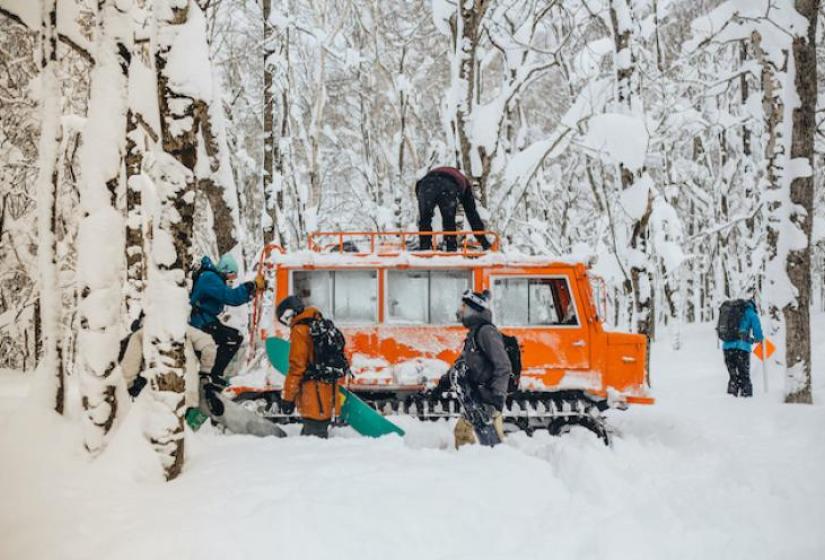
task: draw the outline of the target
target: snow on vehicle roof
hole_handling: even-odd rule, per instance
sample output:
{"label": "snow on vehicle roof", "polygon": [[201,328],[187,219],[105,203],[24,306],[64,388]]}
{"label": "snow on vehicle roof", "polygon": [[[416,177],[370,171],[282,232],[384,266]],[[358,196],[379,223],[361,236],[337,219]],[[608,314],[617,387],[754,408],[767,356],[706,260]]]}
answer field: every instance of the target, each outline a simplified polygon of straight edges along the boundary
{"label": "snow on vehicle roof", "polygon": [[279,266],[294,267],[314,266],[319,267],[400,267],[406,266],[417,268],[481,267],[504,266],[565,266],[570,267],[584,263],[577,259],[546,255],[528,255],[516,252],[497,252],[481,253],[471,256],[445,252],[422,254],[411,252],[377,253],[323,253],[307,250],[282,254],[274,251],[268,256],[268,262]]}

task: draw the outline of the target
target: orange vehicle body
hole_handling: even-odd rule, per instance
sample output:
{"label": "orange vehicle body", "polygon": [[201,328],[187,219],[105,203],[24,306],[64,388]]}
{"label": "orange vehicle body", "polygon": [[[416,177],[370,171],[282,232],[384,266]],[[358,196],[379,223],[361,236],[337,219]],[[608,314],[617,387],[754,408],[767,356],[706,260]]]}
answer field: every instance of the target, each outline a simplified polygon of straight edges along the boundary
{"label": "orange vehicle body", "polygon": [[[391,320],[389,282],[406,274],[419,280],[425,275],[447,271],[461,279],[465,273],[469,287],[476,291],[490,290],[494,304],[507,285],[512,287],[513,293],[544,293],[552,295],[551,304],[560,318],[563,313],[571,317],[566,324],[509,324],[503,317],[516,312],[504,308],[492,318],[502,332],[516,336],[521,346],[522,370],[518,390],[527,393],[550,393],[560,391],[581,391],[593,399],[610,399],[611,403],[652,404],[645,380],[645,338],[640,335],[605,331],[585,264],[532,256],[514,256],[498,252],[497,235],[491,251],[474,250],[465,243],[456,254],[438,251],[407,252],[405,233],[348,233],[316,234],[310,238],[310,250],[286,255],[278,246],[270,245],[263,252],[259,267],[267,276],[270,289],[266,302],[256,301],[252,338],[261,341],[271,336],[288,338],[288,331],[274,320],[274,303],[296,291],[296,278],[309,272],[368,271],[371,279],[365,289],[374,289],[374,313],[371,320],[352,323],[332,317],[347,337],[347,350],[353,365],[353,376],[345,382],[356,392],[383,391],[414,392],[424,388],[422,379],[401,380],[391,372],[405,364],[435,361],[451,365],[460,352],[467,330],[458,323],[433,324]],[[358,239],[365,250],[346,253],[345,239]],[[456,297],[449,312],[453,315],[459,304]],[[325,245],[320,242],[325,238],[333,241]],[[517,317],[516,323],[527,322]]]}

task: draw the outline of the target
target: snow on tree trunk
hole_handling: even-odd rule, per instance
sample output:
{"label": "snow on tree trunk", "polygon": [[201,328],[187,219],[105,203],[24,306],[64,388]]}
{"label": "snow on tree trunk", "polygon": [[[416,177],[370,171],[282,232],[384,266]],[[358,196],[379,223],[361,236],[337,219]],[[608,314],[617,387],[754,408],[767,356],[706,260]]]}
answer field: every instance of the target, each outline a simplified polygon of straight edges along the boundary
{"label": "snow on tree trunk", "polygon": [[[452,138],[457,163],[479,193],[482,205],[486,205],[487,199],[486,187],[481,180],[484,175],[481,164],[473,167],[473,143],[471,137],[472,115],[478,93],[477,72],[478,63],[476,56],[482,30],[482,20],[490,4],[490,0],[468,0],[457,4],[457,10],[453,25],[452,84],[448,92],[447,107],[450,131],[448,137]],[[487,165],[489,171],[489,161]]]}
{"label": "snow on tree trunk", "polygon": [[[283,245],[284,241],[280,233],[278,215],[283,203],[282,185],[283,179],[282,174],[276,172],[276,163],[281,153],[276,153],[276,146],[280,139],[280,134],[276,138],[275,130],[273,69],[277,68],[277,61],[273,59],[277,54],[275,28],[270,21],[273,0],[262,0],[264,32],[264,72],[263,109],[264,148],[263,171],[264,211],[265,215],[263,233],[264,243],[270,243],[277,238],[279,243]],[[286,95],[284,97],[283,115],[287,115]],[[288,39],[284,38],[283,43]]]}
{"label": "snow on tree trunk", "polygon": [[200,99],[195,102],[196,119],[199,123],[203,146],[208,166],[199,166],[197,174],[197,191],[207,196],[213,217],[213,229],[216,239],[218,251],[221,255],[228,252],[238,244],[240,215],[237,189],[230,165],[223,110],[220,102],[221,96],[218,84],[213,83],[214,93],[213,102],[208,102]]}
{"label": "snow on tree trunk", "polygon": [[783,308],[786,331],[786,368],[785,402],[811,403],[811,326],[810,315],[811,293],[811,245],[814,210],[813,198],[814,190],[814,139],[817,126],[815,120],[817,93],[816,37],[819,0],[796,0],[795,8],[808,22],[807,33],[794,36],[792,48],[794,86],[800,103],[793,109],[790,154],[790,168],[787,221],[783,234],[790,238],[785,267],[796,297]]}
{"label": "snow on tree trunk", "polygon": [[128,101],[125,161],[126,177],[126,282],[125,293],[126,315],[129,322],[135,321],[143,310],[143,301],[146,282],[147,259],[143,226],[144,221],[143,191],[151,186],[151,182],[144,172],[144,164],[150,144],[158,142],[156,78],[150,66],[151,62],[148,42],[144,41],[139,45],[136,41],[132,48],[128,79],[129,92]]}
{"label": "snow on tree trunk", "polygon": [[56,0],[42,0],[40,32],[41,128],[39,151],[39,171],[37,183],[38,229],[38,253],[40,277],[39,315],[42,332],[42,349],[41,368],[50,379],[48,386],[53,398],[53,408],[60,414],[64,412],[65,385],[60,332],[61,298],[57,275],[57,198],[59,182],[59,148],[62,138],[60,121],[61,113],[61,93],[57,75],[57,9]]}
{"label": "snow on tree trunk", "polygon": [[196,179],[198,120],[195,101],[211,96],[211,74],[205,37],[205,19],[199,7],[192,1],[178,2],[160,0],[153,5],[157,30],[157,42],[155,54],[163,152],[157,154],[155,175],[157,190],[156,208],[152,216],[146,307],[147,313],[145,326],[148,345],[145,349],[153,392],[154,412],[146,426],[147,436],[159,455],[168,481],[180,475],[184,460],[184,374],[186,362],[184,347],[189,311],[187,277],[190,267],[190,249],[192,237]]}
{"label": "snow on tree trunk", "polygon": [[771,7],[765,21],[755,27],[752,33],[755,55],[762,68],[762,101],[764,121],[764,167],[762,177],[767,214],[767,257],[764,296],[768,312],[768,334],[778,345],[771,363],[785,373],[785,393],[787,402],[811,402],[810,383],[810,249],[812,204],[814,112],[816,99],[815,35],[817,2],[796,1],[797,12],[789,1]]}
{"label": "snow on tree trunk", "polygon": [[123,291],[125,232],[122,214],[118,206],[118,196],[123,192],[125,139],[127,127],[127,79],[131,53],[131,29],[128,3],[108,0],[100,5],[96,38],[96,65],[92,71],[88,119],[85,127],[81,158],[83,171],[80,194],[82,216],[79,227],[77,279],[79,298],[78,369],[81,375],[82,402],[85,413],[84,435],[86,448],[93,456],[105,449],[106,439],[116,422],[118,406],[116,392],[120,377],[118,361],[121,319],[120,315]]}
{"label": "snow on tree trunk", "polygon": [[146,266],[145,262],[144,239],[142,227],[142,168],[144,157],[143,145],[141,145],[142,135],[138,129],[137,114],[129,107],[127,114],[126,149],[125,157],[126,175],[126,223],[125,244],[126,266],[126,289],[125,298],[127,318],[131,321],[137,320],[142,310],[142,300],[145,284],[145,274]]}
{"label": "snow on tree trunk", "polygon": [[[652,181],[644,169],[644,152],[632,166],[627,159],[619,161],[618,167],[622,188],[622,205],[630,220],[629,252],[626,256],[630,272],[630,283],[625,285],[625,293],[632,296],[634,330],[646,336],[648,341],[647,368],[649,373],[650,343],[655,334],[655,315],[653,291],[653,261],[649,244],[649,224],[652,212]],[[610,0],[610,18],[614,42],[614,61],[616,77],[615,95],[617,110],[639,119],[643,119],[644,113],[642,105],[636,56],[634,50],[634,17],[628,0]]]}

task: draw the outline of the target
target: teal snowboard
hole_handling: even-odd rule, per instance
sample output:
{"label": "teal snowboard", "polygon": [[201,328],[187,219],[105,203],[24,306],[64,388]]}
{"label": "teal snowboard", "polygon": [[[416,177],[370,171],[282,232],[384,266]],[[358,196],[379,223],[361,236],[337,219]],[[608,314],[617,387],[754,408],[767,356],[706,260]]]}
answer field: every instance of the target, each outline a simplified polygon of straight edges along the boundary
{"label": "teal snowboard", "polygon": [[339,397],[341,404],[340,418],[360,434],[369,437],[378,437],[389,434],[395,433],[402,437],[406,435],[404,431],[386,418],[346,388],[339,386]]}
{"label": "teal snowboard", "polygon": [[[405,432],[346,388],[338,386],[341,409],[340,418],[362,435],[370,437],[379,437],[386,434],[395,433],[403,437]],[[271,337],[266,339],[266,350],[268,359],[275,369],[286,376],[288,369],[289,341],[276,337]]]}
{"label": "teal snowboard", "polygon": [[270,362],[276,370],[285,375],[289,367],[289,351],[290,345],[289,341],[276,337],[270,337],[266,339],[265,344],[267,356]]}

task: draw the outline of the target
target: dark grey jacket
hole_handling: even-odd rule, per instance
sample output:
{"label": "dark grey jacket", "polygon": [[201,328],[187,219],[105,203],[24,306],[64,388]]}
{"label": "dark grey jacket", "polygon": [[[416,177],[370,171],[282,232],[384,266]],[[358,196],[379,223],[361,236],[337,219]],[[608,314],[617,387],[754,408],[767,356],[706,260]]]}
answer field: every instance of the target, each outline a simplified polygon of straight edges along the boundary
{"label": "dark grey jacket", "polygon": [[511,363],[505,349],[501,333],[490,321],[490,311],[480,312],[466,317],[463,322],[469,329],[461,356],[467,363],[469,380],[478,390],[483,401],[501,410],[507,395],[508,384],[512,373]]}

